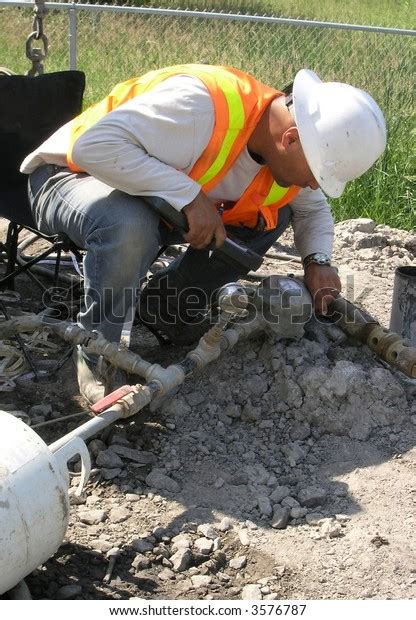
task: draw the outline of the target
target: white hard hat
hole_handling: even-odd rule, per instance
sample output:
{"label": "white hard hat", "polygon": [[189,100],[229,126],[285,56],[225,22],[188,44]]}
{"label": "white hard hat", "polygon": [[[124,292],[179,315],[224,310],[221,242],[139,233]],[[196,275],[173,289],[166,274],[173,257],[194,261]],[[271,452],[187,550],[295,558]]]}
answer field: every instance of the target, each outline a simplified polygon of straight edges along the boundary
{"label": "white hard hat", "polygon": [[386,128],[383,115],[378,105],[368,93],[350,85],[336,82],[322,82],[312,70],[303,69],[297,73],[293,85],[293,112],[303,150],[308,164],[316,180],[325,193],[334,198],[341,196],[347,182],[360,176],[369,169],[383,152],[386,146]]}

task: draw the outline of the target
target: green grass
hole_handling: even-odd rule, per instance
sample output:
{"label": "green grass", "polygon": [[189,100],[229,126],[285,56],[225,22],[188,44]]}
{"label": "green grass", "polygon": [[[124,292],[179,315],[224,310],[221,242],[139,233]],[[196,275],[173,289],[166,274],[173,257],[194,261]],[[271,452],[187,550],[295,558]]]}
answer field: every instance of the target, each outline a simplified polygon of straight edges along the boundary
{"label": "green grass", "polygon": [[[360,179],[350,184],[341,199],[331,201],[336,220],[362,216],[370,217],[381,223],[410,230],[416,228],[416,209],[414,195],[415,168],[414,127],[414,75],[415,39],[411,37],[313,28],[205,20],[192,18],[137,17],[130,15],[110,15],[82,12],[79,17],[78,40],[78,65],[87,75],[86,105],[103,97],[115,83],[154,68],[176,63],[200,61],[233,65],[249,72],[265,82],[282,88],[301,67],[313,68],[323,79],[345,81],[368,90],[379,103],[386,116],[389,133],[388,149],[376,166]],[[410,7],[416,3],[378,1],[344,2],[287,0],[283,3],[272,0],[239,2],[197,0],[186,2],[170,0],[170,6],[197,6],[239,10],[280,13],[285,6],[285,15],[337,21],[350,21],[410,27]],[[30,65],[24,55],[24,41],[31,27],[31,11],[3,8],[0,38],[0,63],[22,74]],[[49,13],[44,29],[50,40],[50,54],[45,64],[47,72],[68,67],[67,18],[62,12]],[[163,0],[157,0],[156,5],[169,4]]]}
{"label": "green grass", "polygon": [[416,27],[416,3],[412,0],[130,0],[129,4],[139,6],[179,8],[183,8],[253,14],[263,14],[309,20],[340,22],[412,29]]}

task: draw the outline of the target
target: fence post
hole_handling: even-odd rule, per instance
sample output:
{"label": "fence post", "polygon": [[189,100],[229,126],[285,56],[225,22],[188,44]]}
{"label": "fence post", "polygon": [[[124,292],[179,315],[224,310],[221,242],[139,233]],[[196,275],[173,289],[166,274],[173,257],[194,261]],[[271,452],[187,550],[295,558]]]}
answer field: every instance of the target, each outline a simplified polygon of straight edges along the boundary
{"label": "fence post", "polygon": [[77,3],[73,2],[69,9],[69,34],[68,38],[69,42],[69,69],[72,70],[76,69],[77,65],[77,13],[76,4]]}

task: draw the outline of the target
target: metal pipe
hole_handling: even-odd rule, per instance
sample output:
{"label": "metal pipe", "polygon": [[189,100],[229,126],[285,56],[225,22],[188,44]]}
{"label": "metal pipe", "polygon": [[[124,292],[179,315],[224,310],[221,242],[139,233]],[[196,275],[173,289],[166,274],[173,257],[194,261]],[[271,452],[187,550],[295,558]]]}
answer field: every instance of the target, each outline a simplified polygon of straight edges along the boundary
{"label": "metal pipe", "polygon": [[[283,18],[268,16],[229,13],[180,9],[120,6],[78,3],[72,3],[46,2],[45,5],[47,9],[67,10],[71,8],[75,10],[84,10],[93,12],[128,13],[172,17],[193,17],[214,20],[223,20],[298,26],[325,28],[389,34],[416,36],[416,30],[363,25],[299,19]],[[2,0],[1,4],[7,6],[25,7],[33,5],[33,3],[16,0]]]}
{"label": "metal pipe", "polygon": [[394,284],[390,322],[390,329],[396,332],[409,341],[412,346],[416,346],[416,266],[403,266],[397,268],[395,272]]}
{"label": "metal pipe", "polygon": [[402,339],[400,335],[381,326],[377,320],[365,311],[340,296],[330,304],[328,313],[326,317],[336,324],[348,334],[368,345],[379,357],[390,365],[398,369],[411,378],[416,378],[416,348],[409,346],[407,342]]}
{"label": "metal pipe", "polygon": [[45,316],[32,314],[19,317],[0,323],[0,340],[13,336],[18,333],[25,332],[32,332],[38,329],[53,333],[67,342],[70,342],[75,345],[81,345],[85,347],[88,354],[93,355],[102,355],[108,362],[129,373],[144,377],[152,364],[131,351],[120,350],[117,343],[107,341],[102,335],[97,332],[90,332],[69,321],[55,321]]}
{"label": "metal pipe", "polygon": [[124,409],[122,405],[116,404],[115,405],[98,416],[90,419],[88,421],[62,437],[53,443],[49,445],[49,449],[54,452],[70,441],[74,437],[81,437],[84,441],[98,433],[114,422],[123,417],[124,413]]}
{"label": "metal pipe", "polygon": [[75,70],[77,66],[77,19],[76,4],[74,1],[69,9],[69,32],[68,36],[69,42],[69,70]]}

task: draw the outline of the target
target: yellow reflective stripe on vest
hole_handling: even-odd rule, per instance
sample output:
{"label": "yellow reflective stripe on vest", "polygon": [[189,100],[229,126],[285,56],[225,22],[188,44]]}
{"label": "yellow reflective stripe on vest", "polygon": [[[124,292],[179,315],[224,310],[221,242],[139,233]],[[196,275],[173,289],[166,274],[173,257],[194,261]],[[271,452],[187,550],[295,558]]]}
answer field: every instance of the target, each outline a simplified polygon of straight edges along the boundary
{"label": "yellow reflective stripe on vest", "polygon": [[285,187],[281,187],[274,181],[268,194],[263,202],[263,206],[269,206],[280,201],[285,195],[289,190],[291,188]]}
{"label": "yellow reflective stripe on vest", "polygon": [[196,180],[202,186],[212,180],[222,169],[232,149],[233,145],[245,123],[245,115],[243,103],[233,84],[218,72],[215,77],[226,99],[227,103],[229,116],[228,129],[225,134],[220,150],[214,162],[201,178]]}

